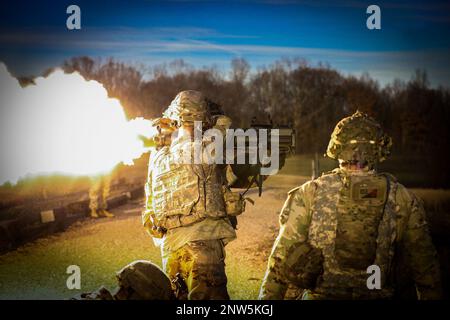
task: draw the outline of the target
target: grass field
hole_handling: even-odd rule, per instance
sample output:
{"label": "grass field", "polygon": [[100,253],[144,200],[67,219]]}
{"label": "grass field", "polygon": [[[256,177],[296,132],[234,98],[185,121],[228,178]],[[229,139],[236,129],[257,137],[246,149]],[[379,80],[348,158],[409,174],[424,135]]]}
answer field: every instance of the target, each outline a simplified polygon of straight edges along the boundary
{"label": "grass field", "polygon": [[[66,299],[79,293],[93,290],[103,285],[111,289],[115,286],[114,273],[129,262],[139,259],[145,259],[160,263],[159,249],[153,245],[151,238],[143,230],[140,220],[140,211],[143,205],[143,198],[114,210],[117,216],[113,219],[86,220],[71,227],[66,232],[38,240],[9,253],[0,256],[0,299]],[[310,158],[306,157],[290,158],[279,175],[271,177],[266,181],[262,198],[258,198],[256,190],[250,190],[249,195],[256,201],[254,206],[248,205],[247,211],[239,218],[238,239],[227,245],[227,259],[228,289],[232,299],[256,299],[265,270],[268,256],[274,239],[278,232],[278,215],[288,190],[299,185],[311,177]],[[428,205],[450,212],[450,190],[419,189],[415,192],[425,199]],[[82,291],[67,290],[66,285],[66,267],[74,264],[81,268]],[[321,168],[332,169],[334,165],[332,161],[321,159]]]}
{"label": "grass field", "polygon": [[[68,231],[43,239],[38,240],[0,257],[0,299],[62,299],[70,297],[80,292],[68,290],[65,283],[67,278],[66,269],[69,265],[76,264],[82,269],[82,292],[93,290],[103,285],[113,289],[115,285],[114,273],[128,263],[138,259],[145,259],[160,263],[159,250],[153,244],[151,239],[144,231],[141,225],[139,211],[141,204],[131,204],[114,212],[118,215],[113,219],[87,220],[71,227]],[[271,196],[272,200],[256,203],[239,221],[238,239],[227,246],[227,273],[229,277],[229,291],[232,299],[256,299],[271,245],[276,233],[277,223],[277,212],[280,201]],[[126,210],[135,210],[132,214]],[[267,191],[270,195],[275,191]]]}

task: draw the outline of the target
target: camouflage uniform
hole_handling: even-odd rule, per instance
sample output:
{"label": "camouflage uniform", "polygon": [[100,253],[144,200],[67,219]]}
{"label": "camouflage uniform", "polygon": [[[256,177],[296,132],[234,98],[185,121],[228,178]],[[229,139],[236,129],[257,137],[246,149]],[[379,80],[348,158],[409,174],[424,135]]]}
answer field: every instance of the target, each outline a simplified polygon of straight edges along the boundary
{"label": "camouflage uniform", "polygon": [[94,178],[92,178],[92,182],[91,187],[89,191],[89,195],[90,201],[89,205],[91,217],[97,218],[98,216],[113,217],[113,215],[107,211],[108,206],[107,203],[107,197],[109,196],[110,190],[111,179],[109,175],[101,175]]}
{"label": "camouflage uniform", "polygon": [[[429,235],[424,209],[420,200],[402,185],[390,174],[380,174],[373,170],[372,161],[381,158],[389,153],[390,140],[385,135],[379,135],[373,139],[357,140],[364,136],[374,136],[374,131],[366,135],[362,131],[379,127],[373,126],[372,119],[361,113],[357,113],[339,123],[331,140],[341,138],[339,147],[343,153],[332,153],[335,147],[331,142],[328,150],[329,154],[341,160],[363,159],[368,165],[364,170],[350,170],[344,166],[325,174],[318,178],[290,191],[280,215],[280,231],[272,250],[260,294],[260,299],[283,299],[288,285],[293,282],[304,289],[303,299],[378,299],[393,298],[399,284],[394,271],[401,255],[405,258],[405,265],[415,283],[420,299],[439,299],[441,294],[439,265],[436,252]],[[379,266],[381,273],[381,289],[368,289],[367,284],[368,275],[367,268],[371,265]],[[357,155],[346,150],[343,137],[338,131],[345,127],[356,128],[356,135],[348,137]],[[360,147],[366,141],[369,145]],[[380,139],[387,143],[379,143]]]}
{"label": "camouflage uniform", "polygon": [[[228,218],[224,197],[225,169],[217,164],[207,164],[179,163],[188,151],[193,155],[194,144],[189,136],[182,136],[173,140],[170,146],[164,146],[150,155],[149,172],[146,187],[146,209],[143,215],[143,223],[151,235],[155,237],[155,241],[161,248],[164,270],[173,282],[180,277],[184,280],[187,290],[187,299],[229,299],[226,287],[227,280],[225,273],[225,255],[224,246],[236,237],[235,231]],[[177,95],[166,113],[180,121],[193,121],[200,114],[199,120],[206,120],[205,110],[205,98],[197,91],[185,91]]]}

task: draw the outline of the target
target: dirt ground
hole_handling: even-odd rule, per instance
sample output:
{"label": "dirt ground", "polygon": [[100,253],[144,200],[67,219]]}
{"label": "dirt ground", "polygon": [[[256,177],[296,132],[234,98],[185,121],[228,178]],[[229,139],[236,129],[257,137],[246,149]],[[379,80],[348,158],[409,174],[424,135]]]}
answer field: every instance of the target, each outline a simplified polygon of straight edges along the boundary
{"label": "dirt ground", "polygon": [[[79,293],[96,289],[102,285],[112,289],[115,285],[114,273],[128,263],[138,259],[145,259],[160,264],[160,253],[142,227],[140,217],[144,199],[140,199],[112,211],[117,217],[110,219],[86,220],[70,227],[66,232],[38,240],[0,257],[0,299],[66,299]],[[269,178],[265,185],[263,195],[260,199],[256,190],[250,190],[248,195],[255,200],[255,205],[248,204],[246,212],[239,218],[237,234],[238,238],[227,246],[227,259],[228,289],[232,299],[256,299],[265,270],[268,256],[274,240],[278,232],[278,215],[288,190],[304,182],[307,177],[284,175],[279,175]],[[78,265],[81,270],[81,290],[69,290],[66,286],[67,277],[66,270],[69,265]]]}

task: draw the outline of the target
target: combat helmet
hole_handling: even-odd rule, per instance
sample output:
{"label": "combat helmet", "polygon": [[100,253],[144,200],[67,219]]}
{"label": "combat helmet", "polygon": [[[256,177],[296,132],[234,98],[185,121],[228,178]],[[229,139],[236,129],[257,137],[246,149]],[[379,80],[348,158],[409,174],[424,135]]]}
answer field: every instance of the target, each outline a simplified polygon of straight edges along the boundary
{"label": "combat helmet", "polygon": [[354,114],[339,121],[332,134],[326,153],[327,156],[333,159],[347,161],[357,161],[366,162],[372,165],[378,162],[384,161],[390,153],[392,143],[392,139],[384,133],[379,123],[371,117],[357,110]]}
{"label": "combat helmet", "polygon": [[172,290],[171,283],[169,279],[161,269],[150,261],[139,260],[131,263],[120,270],[116,276],[118,280],[119,284],[118,292],[114,295],[115,299],[124,300],[169,300],[174,299],[174,294]]}
{"label": "combat helmet", "polygon": [[177,95],[163,114],[163,117],[171,120],[175,122],[179,125],[187,122],[192,123],[195,121],[201,121],[209,124],[210,118],[207,99],[201,92],[192,90],[187,90],[181,92]]}

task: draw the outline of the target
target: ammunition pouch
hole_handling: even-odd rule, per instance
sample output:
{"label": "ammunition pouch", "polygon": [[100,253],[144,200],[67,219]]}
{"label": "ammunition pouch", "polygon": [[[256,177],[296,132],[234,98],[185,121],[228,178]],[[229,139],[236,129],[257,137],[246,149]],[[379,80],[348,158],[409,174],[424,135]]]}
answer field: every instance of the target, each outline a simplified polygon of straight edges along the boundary
{"label": "ammunition pouch", "polygon": [[194,214],[186,215],[175,215],[167,216],[162,220],[161,225],[167,230],[168,230],[180,227],[184,227],[192,225],[205,219],[206,217],[207,216],[203,215],[192,213]]}

